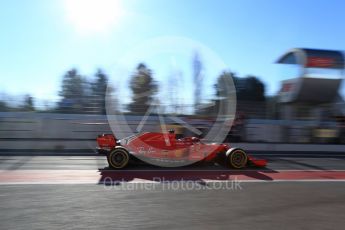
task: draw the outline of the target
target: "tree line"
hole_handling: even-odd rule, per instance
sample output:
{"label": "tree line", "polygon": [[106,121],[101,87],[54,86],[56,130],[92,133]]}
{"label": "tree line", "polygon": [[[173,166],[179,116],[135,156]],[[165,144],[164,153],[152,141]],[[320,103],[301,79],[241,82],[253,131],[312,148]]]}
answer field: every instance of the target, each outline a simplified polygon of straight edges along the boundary
{"label": "tree line", "polygon": [[[74,68],[69,70],[63,75],[60,89],[58,93],[60,99],[54,108],[50,108],[44,112],[96,114],[106,114],[106,109],[105,100],[109,76],[101,69],[97,70],[91,79],[81,74],[77,69]],[[141,114],[146,112],[157,94],[159,89],[157,82],[154,80],[153,71],[143,63],[139,63],[133,72],[129,84],[129,88],[132,93],[131,102],[126,107],[127,113]],[[243,78],[238,77],[236,74],[230,71],[225,71],[218,77],[214,86],[215,94],[214,92],[215,101],[224,96],[225,90],[223,82],[231,77],[233,81],[236,89],[237,101],[265,101],[265,85],[256,76],[250,76]],[[34,98],[27,94],[24,99],[24,104],[16,108],[12,108],[7,105],[5,101],[0,101],[0,111],[35,111]]]}

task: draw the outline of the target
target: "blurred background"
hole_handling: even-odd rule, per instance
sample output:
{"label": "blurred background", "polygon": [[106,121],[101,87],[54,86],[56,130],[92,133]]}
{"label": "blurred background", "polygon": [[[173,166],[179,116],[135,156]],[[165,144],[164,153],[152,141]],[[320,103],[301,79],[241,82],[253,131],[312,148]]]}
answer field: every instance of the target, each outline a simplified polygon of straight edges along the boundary
{"label": "blurred background", "polygon": [[[329,1],[292,1],[285,2],[268,0],[248,1],[141,1],[97,0],[46,1],[40,0],[18,1],[0,1],[0,23],[2,30],[0,42],[0,150],[79,150],[94,149],[96,135],[112,132],[106,115],[110,105],[112,113],[123,117],[133,133],[137,132],[144,116],[148,116],[143,131],[162,131],[162,121],[159,116],[167,117],[164,124],[168,129],[173,128],[178,135],[198,135],[204,138],[219,117],[229,129],[223,142],[293,144],[345,144],[344,61],[344,46],[345,32],[342,28],[344,1]],[[166,43],[167,50],[160,48],[159,53],[150,46],[141,45],[144,41],[163,36],[186,37],[187,47],[182,39],[175,43]],[[182,47],[184,52],[172,52],[170,46],[177,50]],[[129,53],[137,58],[124,58]]]}

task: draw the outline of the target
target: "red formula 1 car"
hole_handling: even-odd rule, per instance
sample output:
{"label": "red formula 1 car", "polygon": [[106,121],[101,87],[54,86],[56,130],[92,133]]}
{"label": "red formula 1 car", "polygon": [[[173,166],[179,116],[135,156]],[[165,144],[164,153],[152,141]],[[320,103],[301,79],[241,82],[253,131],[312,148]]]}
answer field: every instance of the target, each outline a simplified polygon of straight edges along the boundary
{"label": "red formula 1 car", "polygon": [[157,133],[149,132],[133,135],[118,141],[115,136],[111,134],[104,134],[97,137],[98,148],[97,149],[99,154],[106,155],[110,167],[116,169],[121,169],[127,166],[130,161],[143,161],[154,164],[167,167],[180,166],[196,162],[216,162],[230,168],[241,169],[248,166],[265,167],[267,163],[266,160],[256,159],[247,155],[245,151],[239,148],[234,148],[225,144],[203,143],[198,137],[188,137],[177,139],[174,131],[167,133]]}

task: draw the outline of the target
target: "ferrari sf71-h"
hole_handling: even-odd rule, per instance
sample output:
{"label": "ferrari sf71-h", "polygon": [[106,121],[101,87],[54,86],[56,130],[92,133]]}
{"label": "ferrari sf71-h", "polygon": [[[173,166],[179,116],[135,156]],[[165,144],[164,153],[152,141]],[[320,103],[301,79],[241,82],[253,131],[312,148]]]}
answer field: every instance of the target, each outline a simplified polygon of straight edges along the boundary
{"label": "ferrari sf71-h", "polygon": [[217,163],[233,169],[241,169],[248,166],[261,167],[265,167],[267,163],[266,160],[259,159],[255,159],[247,154],[243,149],[232,147],[226,144],[210,143],[205,143],[197,137],[186,137],[177,139],[174,132],[164,133],[146,132],[127,137],[117,141],[115,136],[111,134],[105,134],[97,136],[98,149],[98,153],[106,156],[110,167],[116,169],[121,169],[126,167],[129,163],[138,161],[155,162],[164,162],[166,166],[186,165],[189,163],[195,163],[199,162],[208,163]]}

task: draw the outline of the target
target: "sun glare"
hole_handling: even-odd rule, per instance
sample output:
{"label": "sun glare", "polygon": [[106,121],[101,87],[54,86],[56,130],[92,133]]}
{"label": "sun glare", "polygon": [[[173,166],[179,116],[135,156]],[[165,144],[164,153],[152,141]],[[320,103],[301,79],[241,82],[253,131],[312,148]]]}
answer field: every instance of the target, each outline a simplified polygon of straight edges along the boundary
{"label": "sun glare", "polygon": [[64,0],[64,7],[67,19],[75,28],[79,32],[84,34],[87,33],[109,32],[119,21],[120,17],[124,14],[120,4],[119,0]]}

